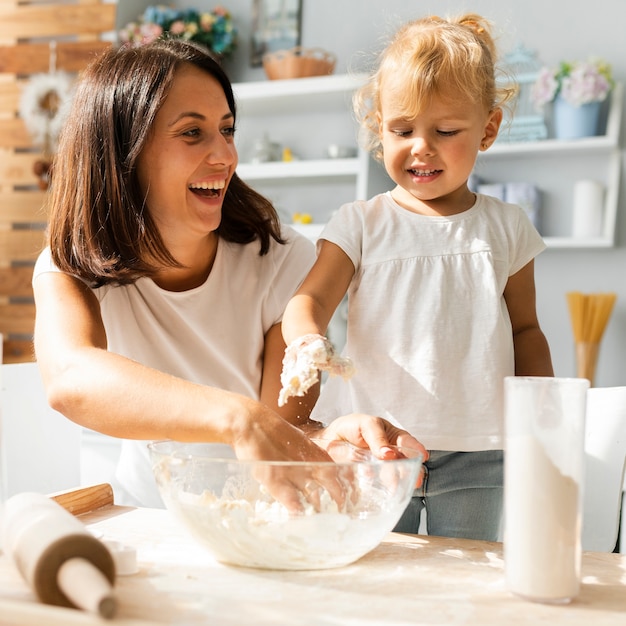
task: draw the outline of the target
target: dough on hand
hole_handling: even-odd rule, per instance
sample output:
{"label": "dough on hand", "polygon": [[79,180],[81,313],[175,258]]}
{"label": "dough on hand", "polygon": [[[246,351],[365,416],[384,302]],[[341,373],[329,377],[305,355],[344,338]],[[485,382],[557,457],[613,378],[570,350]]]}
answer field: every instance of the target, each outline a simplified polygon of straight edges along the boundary
{"label": "dough on hand", "polygon": [[303,396],[318,380],[320,370],[328,371],[330,375],[339,375],[346,379],[350,378],[355,371],[351,359],[337,355],[331,343],[325,337],[321,336],[307,336],[296,339],[287,347],[283,361],[281,380],[282,387],[279,396],[278,405],[283,406],[291,396]]}

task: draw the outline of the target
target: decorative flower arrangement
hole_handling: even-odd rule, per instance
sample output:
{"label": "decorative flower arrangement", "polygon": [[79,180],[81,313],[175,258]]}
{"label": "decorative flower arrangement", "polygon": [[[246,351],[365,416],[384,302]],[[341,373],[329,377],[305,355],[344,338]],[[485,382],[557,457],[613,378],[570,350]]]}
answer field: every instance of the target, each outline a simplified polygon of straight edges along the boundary
{"label": "decorative flower arrangement", "polygon": [[233,25],[232,16],[227,10],[220,6],[215,7],[212,11],[199,11],[195,9],[175,9],[161,5],[147,7],[142,15],[136,21],[128,23],[118,34],[120,42],[138,46],[146,44],[164,35],[197,42],[205,46],[214,53],[221,56],[228,56],[237,46],[237,30]]}
{"label": "decorative flower arrangement", "polygon": [[532,88],[531,97],[536,107],[540,108],[551,102],[559,95],[566,101],[577,107],[593,102],[600,102],[604,101],[614,85],[611,68],[609,64],[602,60],[590,60],[585,62],[561,62],[558,68],[542,68]]}

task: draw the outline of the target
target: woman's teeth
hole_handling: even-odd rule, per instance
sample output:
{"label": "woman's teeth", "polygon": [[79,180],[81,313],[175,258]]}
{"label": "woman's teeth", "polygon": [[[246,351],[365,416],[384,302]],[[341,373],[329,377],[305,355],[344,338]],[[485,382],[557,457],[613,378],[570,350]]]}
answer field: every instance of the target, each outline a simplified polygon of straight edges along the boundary
{"label": "woman's teeth", "polygon": [[221,190],[223,190],[225,186],[225,180],[220,180],[218,181],[208,181],[197,183],[193,183],[189,185],[189,189],[194,193],[201,195],[210,196],[216,196],[220,194]]}
{"label": "woman's teeth", "polygon": [[190,189],[215,190],[223,189],[225,187],[225,183],[224,179],[219,181],[210,181],[206,182],[194,183],[190,184]]}

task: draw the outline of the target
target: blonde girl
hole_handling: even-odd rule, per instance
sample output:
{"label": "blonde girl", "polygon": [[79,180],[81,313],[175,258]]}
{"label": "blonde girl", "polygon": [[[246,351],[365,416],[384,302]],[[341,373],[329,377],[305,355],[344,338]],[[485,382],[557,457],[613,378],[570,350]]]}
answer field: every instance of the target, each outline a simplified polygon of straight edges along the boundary
{"label": "blonde girl", "polygon": [[317,245],[318,259],[295,296],[289,302],[282,323],[287,362],[326,332],[331,316],[347,291],[349,305],[345,354],[352,358],[355,374],[347,381],[330,376],[312,415],[323,422],[352,411],[384,416],[419,438],[430,452],[426,479],[395,530],[417,533],[422,508],[426,508],[429,534],[497,540],[502,506],[503,378],[508,375],[553,375],[549,346],[537,320],[533,260],[546,246],[521,208],[469,190],[467,183],[479,152],[487,150],[497,138],[504,111],[515,92],[497,81],[495,47],[488,20],[472,13],[452,20],[431,16],[404,24],[381,55],[378,68],[355,98],[355,110],[362,126],[364,143],[382,163],[395,186],[384,194],[342,206],[327,225]]}

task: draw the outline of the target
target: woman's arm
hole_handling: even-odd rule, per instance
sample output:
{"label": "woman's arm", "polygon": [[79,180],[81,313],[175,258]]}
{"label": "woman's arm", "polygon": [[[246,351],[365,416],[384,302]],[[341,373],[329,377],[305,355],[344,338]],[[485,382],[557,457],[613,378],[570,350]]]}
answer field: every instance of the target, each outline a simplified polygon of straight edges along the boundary
{"label": "woman's arm", "polygon": [[510,276],[504,291],[504,295],[512,325],[515,357],[515,374],[519,376],[554,376],[548,342],[540,327],[536,312],[536,299],[534,275],[534,261],[531,261],[514,275]]}
{"label": "woman's arm", "polygon": [[230,443],[240,457],[254,458],[326,460],[326,454],[311,443],[305,435],[265,405],[235,393],[192,383],[149,368],[129,359],[107,351],[106,336],[97,300],[91,291],[79,280],[61,273],[51,272],[39,275],[34,282],[36,307],[35,346],[37,358],[51,406],[73,421],[89,428],[112,436],[135,439],[175,439],[181,441],[207,441]]}

